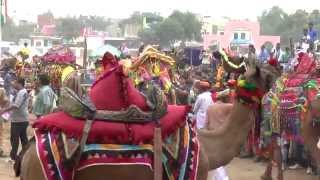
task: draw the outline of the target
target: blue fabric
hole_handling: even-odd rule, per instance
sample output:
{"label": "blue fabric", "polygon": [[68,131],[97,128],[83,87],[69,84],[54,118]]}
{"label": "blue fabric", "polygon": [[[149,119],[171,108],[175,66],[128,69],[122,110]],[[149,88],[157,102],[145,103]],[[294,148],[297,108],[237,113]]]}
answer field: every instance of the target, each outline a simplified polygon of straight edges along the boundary
{"label": "blue fabric", "polygon": [[269,54],[267,50],[265,49],[262,51],[261,51],[258,57],[258,58],[262,63],[266,63],[269,59]]}
{"label": "blue fabric", "polygon": [[315,29],[311,29],[311,31],[309,28],[308,35],[310,36],[310,40],[313,42],[317,40],[317,31]]}

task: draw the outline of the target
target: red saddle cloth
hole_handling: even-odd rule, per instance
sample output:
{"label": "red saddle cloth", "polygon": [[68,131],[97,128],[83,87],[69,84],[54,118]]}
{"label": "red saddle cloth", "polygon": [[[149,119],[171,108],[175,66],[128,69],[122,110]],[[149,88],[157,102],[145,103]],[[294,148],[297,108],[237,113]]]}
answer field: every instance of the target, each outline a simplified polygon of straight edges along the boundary
{"label": "red saddle cloth", "polygon": [[[113,144],[111,143],[124,144],[133,144],[150,143],[153,139],[153,134],[155,126],[154,122],[143,124],[128,124],[111,122],[99,121],[95,121],[93,124],[89,134],[88,143]],[[85,121],[84,120],[76,119],[63,112],[60,112],[48,115],[41,118],[32,126],[41,131],[45,132],[52,131],[63,132],[69,137],[75,138],[79,139],[81,137]],[[178,106],[168,105],[168,112],[160,121],[162,132],[163,139],[165,138],[175,131],[177,129],[183,126],[186,122],[187,114],[191,108],[187,106]]]}
{"label": "red saddle cloth", "polygon": [[[120,66],[117,66],[106,72],[95,82],[90,91],[90,99],[98,110],[102,110],[117,111],[126,109],[131,105],[135,105],[144,111],[148,111],[148,107],[145,98],[134,86],[130,79],[124,75]],[[118,123],[107,121],[95,121],[93,124],[89,134],[88,141],[90,143],[103,143],[132,144],[147,143],[153,140],[153,134],[155,126],[154,122],[143,124],[136,124]],[[85,121],[84,120],[76,119],[63,112],[59,112],[45,116],[38,120],[34,125],[37,130],[45,132],[52,131],[59,131],[63,132],[70,137],[80,138],[81,137]],[[186,123],[187,115],[191,107],[187,106],[177,106],[169,105],[167,109],[167,114],[159,120],[161,125],[163,139]]]}

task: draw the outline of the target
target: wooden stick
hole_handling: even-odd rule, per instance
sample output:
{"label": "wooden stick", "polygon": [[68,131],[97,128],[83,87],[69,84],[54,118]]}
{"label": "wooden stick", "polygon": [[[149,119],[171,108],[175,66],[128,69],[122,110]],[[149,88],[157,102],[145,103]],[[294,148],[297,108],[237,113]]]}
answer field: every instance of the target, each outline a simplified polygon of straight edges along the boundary
{"label": "wooden stick", "polygon": [[160,127],[156,127],[154,131],[154,180],[162,180],[162,171],[163,173],[162,164],[162,142],[161,129]]}

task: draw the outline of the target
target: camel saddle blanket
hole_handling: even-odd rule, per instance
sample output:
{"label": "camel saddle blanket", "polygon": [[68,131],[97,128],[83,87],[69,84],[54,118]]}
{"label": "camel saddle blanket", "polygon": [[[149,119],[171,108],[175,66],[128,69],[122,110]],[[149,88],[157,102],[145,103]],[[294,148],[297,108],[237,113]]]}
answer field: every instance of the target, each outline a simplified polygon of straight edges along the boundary
{"label": "camel saddle blanket", "polygon": [[[103,121],[95,120],[92,125],[91,129],[89,133],[87,143],[92,144],[128,144],[132,145],[145,144],[151,143],[153,140],[154,129],[156,126],[156,122],[140,123],[120,123],[108,121]],[[62,112],[58,112],[40,118],[34,123],[33,127],[44,134],[48,132],[60,132],[65,134],[69,138],[74,138],[78,140],[81,138],[85,121],[83,120],[72,117],[66,113]],[[181,106],[169,105],[167,110],[168,112],[165,116],[161,118],[159,122],[161,127],[163,140],[185,124],[190,107],[188,106]]]}
{"label": "camel saddle blanket", "polygon": [[[152,143],[135,145],[117,144],[86,144],[79,163],[77,167],[67,168],[66,161],[69,155],[69,148],[72,149],[73,139],[68,138],[60,131],[49,131],[45,132],[37,129],[35,131],[37,151],[43,170],[47,180],[72,180],[75,173],[89,167],[104,165],[102,166],[115,165],[135,165],[144,166],[153,170],[153,163],[154,148]],[[196,132],[194,123],[187,121],[184,125],[177,129],[163,140],[163,146],[162,156],[163,166],[163,179],[168,180],[192,180],[196,179],[199,155],[199,143],[196,137]]]}

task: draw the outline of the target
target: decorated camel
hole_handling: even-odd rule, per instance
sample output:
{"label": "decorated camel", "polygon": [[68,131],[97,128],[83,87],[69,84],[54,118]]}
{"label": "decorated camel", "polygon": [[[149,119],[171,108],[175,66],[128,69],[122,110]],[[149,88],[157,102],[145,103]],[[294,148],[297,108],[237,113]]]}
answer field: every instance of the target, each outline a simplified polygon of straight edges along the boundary
{"label": "decorated camel", "polygon": [[[270,158],[275,160],[278,165],[278,179],[281,180],[283,179],[281,154],[279,145],[277,142],[280,137],[299,142],[303,141],[314,158],[316,159],[318,166],[320,161],[319,154],[319,150],[316,148],[317,140],[319,136],[319,125],[317,120],[318,110],[318,99],[316,98],[319,91],[319,73],[316,69],[316,65],[315,60],[304,53],[300,53],[296,59],[296,66],[293,72],[282,75],[276,82],[271,90],[267,93],[263,99],[263,120],[261,125],[262,131],[262,142],[268,153]],[[262,179],[267,180],[271,179],[272,165],[271,159],[269,164]]]}
{"label": "decorated camel", "polygon": [[137,87],[143,82],[152,80],[159,84],[161,88],[165,93],[167,97],[170,104],[176,104],[176,97],[174,89],[172,88],[174,79],[173,71],[175,64],[175,60],[171,57],[164,54],[159,51],[151,46],[147,46],[142,53],[138,59],[132,65],[129,69],[129,76],[133,78],[135,83]]}
{"label": "decorated camel", "polygon": [[[34,124],[36,141],[31,143],[22,157],[21,168],[17,167],[21,172],[21,179],[26,180],[59,179],[93,179],[97,180],[102,179],[122,180],[135,178],[143,180],[153,179],[153,165],[152,161],[153,151],[153,135],[156,124],[160,125],[162,133],[163,145],[162,153],[164,171],[163,175],[170,179],[178,179],[178,175],[183,179],[191,179],[206,180],[208,171],[229,163],[238,153],[241,145],[245,139],[251,123],[249,116],[262,94],[266,92],[275,79],[275,71],[268,67],[250,67],[242,77],[242,83],[237,88],[238,95],[226,124],[221,130],[214,132],[207,130],[199,130],[197,138],[192,122],[186,118],[190,108],[183,106],[166,105],[161,91],[155,90],[154,86],[150,84],[151,90],[147,89],[143,92],[138,91],[120,67],[116,66],[105,72],[91,88],[89,101],[82,101],[73,93],[68,91],[70,95],[64,95],[64,112],[59,112],[42,117]],[[82,142],[84,136],[87,143],[80,151],[80,156],[74,156],[79,149],[72,151],[72,145],[79,147],[78,141]],[[84,103],[90,109],[89,113],[81,111]],[[74,105],[70,105],[69,101],[73,102],[78,100],[82,103]],[[178,159],[178,168],[171,163]],[[89,119],[98,119],[93,121]]]}
{"label": "decorated camel", "polygon": [[306,110],[307,110],[303,116],[301,124],[302,126],[302,137],[303,137],[305,141],[304,141],[306,146],[310,152],[312,156],[316,162],[317,167],[316,172],[319,177],[320,171],[320,151],[318,147],[317,149],[317,143],[319,139],[320,135],[320,127],[319,122],[316,122],[316,119],[319,119],[320,105],[320,99],[318,98],[310,102]]}

